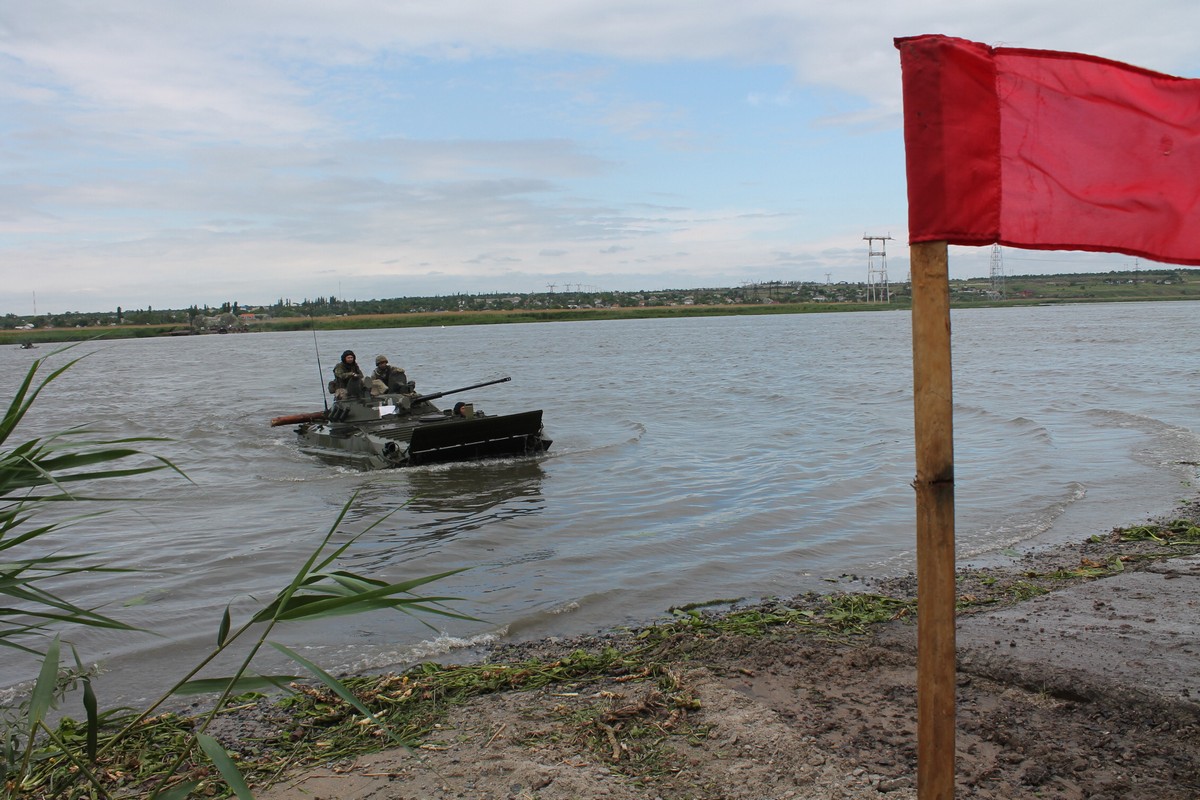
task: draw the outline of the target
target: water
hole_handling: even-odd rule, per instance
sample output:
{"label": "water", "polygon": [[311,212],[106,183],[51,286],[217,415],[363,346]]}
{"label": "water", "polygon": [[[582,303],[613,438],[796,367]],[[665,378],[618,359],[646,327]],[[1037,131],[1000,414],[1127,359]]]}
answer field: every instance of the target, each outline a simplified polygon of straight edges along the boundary
{"label": "water", "polygon": [[[75,524],[54,541],[68,552],[97,551],[137,573],[83,577],[63,586],[64,593],[153,633],[71,632],[83,656],[105,664],[104,701],[138,703],[179,676],[210,648],[225,607],[241,620],[287,583],[357,491],[357,498],[335,540],[376,524],[347,552],[344,567],[396,581],[469,566],[434,587],[479,622],[430,618],[380,613],[282,629],[275,637],[334,671],[383,668],[490,639],[563,635],[649,621],[673,605],[722,598],[757,598],[821,588],[841,574],[896,574],[913,569],[915,557],[910,318],[904,311],[870,313],[708,318],[212,336],[87,343],[70,352],[89,355],[52,384],[15,440],[81,423],[108,436],[163,436],[171,440],[141,446],[178,464],[190,480],[164,473],[117,482],[102,493],[137,499]],[[957,535],[960,560],[986,558],[1013,546],[1077,539],[1165,512],[1195,491],[1200,343],[1189,331],[1200,304],[1184,302],[970,310],[953,313]],[[511,374],[513,382],[463,395],[490,414],[542,407],[553,448],[543,459],[364,473],[331,468],[297,452],[291,428],[268,428],[270,417],[322,409],[324,377],[317,372],[315,343],[326,374],[346,347],[368,363],[381,352],[431,392]],[[31,352],[6,347],[0,355],[9,394],[31,359],[51,351],[46,344]],[[29,663],[6,652],[0,667],[0,686],[30,675]]]}

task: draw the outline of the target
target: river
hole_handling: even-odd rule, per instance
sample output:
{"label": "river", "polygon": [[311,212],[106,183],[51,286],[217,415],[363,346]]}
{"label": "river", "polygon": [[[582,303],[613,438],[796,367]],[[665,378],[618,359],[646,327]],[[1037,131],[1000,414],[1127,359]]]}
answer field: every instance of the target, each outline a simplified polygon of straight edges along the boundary
{"label": "river", "polygon": [[[755,599],[826,588],[836,576],[896,574],[913,569],[915,557],[910,316],[897,311],[254,334],[89,342],[49,359],[51,368],[86,353],[43,393],[14,442],[81,424],[110,437],[166,437],[140,446],[175,463],[188,478],[165,472],[116,482],[98,493],[130,500],[102,504],[108,513],[77,521],[40,546],[90,553],[135,572],[85,575],[63,583],[62,592],[148,632],[72,631],[70,637],[86,660],[102,662],[101,703],[139,704],[182,674],[209,649],[227,604],[237,622],[282,588],[356,495],[335,541],[369,528],[347,552],[342,567],[394,581],[468,567],[432,587],[472,621],[380,613],[284,628],[274,637],[333,671],[382,669],[496,640],[575,634],[658,619],[673,605],[723,598]],[[953,312],[957,541],[960,562],[1002,557],[1013,548],[1077,539],[1156,516],[1195,493],[1200,342],[1192,333],[1200,302],[1162,302],[962,310]],[[328,372],[346,347],[367,364],[384,352],[428,393],[509,375],[513,381],[462,395],[489,414],[542,407],[553,449],[539,459],[364,473],[330,467],[298,453],[291,428],[269,428],[270,417],[322,409]],[[54,352],[45,344],[33,351],[5,347],[0,357],[8,397],[31,360]],[[6,653],[0,686],[31,676],[29,662]]]}

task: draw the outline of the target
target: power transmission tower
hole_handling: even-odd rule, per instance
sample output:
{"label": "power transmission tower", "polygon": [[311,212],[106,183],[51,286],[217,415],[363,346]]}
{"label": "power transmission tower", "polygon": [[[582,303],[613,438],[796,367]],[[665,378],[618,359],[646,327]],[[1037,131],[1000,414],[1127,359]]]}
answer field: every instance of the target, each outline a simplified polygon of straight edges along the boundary
{"label": "power transmission tower", "polygon": [[869,236],[864,234],[863,240],[868,241],[868,264],[867,297],[868,302],[890,302],[890,297],[887,272],[886,255],[886,241],[893,238],[889,236]]}
{"label": "power transmission tower", "polygon": [[1005,299],[1005,286],[1003,269],[1002,252],[999,244],[994,244],[992,248],[990,260],[990,274],[992,295],[1001,300]]}
{"label": "power transmission tower", "polygon": [[553,293],[554,292],[557,285],[558,284],[549,283],[551,284],[547,284],[548,292]]}

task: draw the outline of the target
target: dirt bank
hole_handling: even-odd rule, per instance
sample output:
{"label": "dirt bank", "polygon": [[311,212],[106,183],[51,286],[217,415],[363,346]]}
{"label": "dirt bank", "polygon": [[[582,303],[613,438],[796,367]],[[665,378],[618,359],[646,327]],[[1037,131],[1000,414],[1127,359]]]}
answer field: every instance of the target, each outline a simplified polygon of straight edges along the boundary
{"label": "dirt bank", "polygon": [[[915,625],[909,604],[916,583],[911,578],[877,583],[866,588],[898,599],[886,607],[897,619],[867,626],[862,634],[831,636],[803,625],[805,609],[822,601],[811,596],[759,604],[763,617],[793,620],[758,630],[685,627],[657,640],[639,660],[642,669],[478,697],[451,710],[416,752],[395,749],[293,773],[271,789],[255,792],[263,800],[303,797],[443,800],[448,798],[565,800],[569,798],[761,800],[765,798],[915,798],[916,710]],[[1200,712],[1187,688],[1195,667],[1169,693],[1155,674],[1127,676],[1002,657],[1009,642],[996,637],[993,651],[961,649],[958,684],[957,797],[1005,800],[1017,797],[1181,800],[1200,796]],[[959,585],[964,621],[989,630],[989,615],[1036,602],[1047,589],[1060,599],[1084,583],[1092,593],[1156,564],[1162,569],[1164,555],[1196,552],[1150,537],[1132,542],[1115,533],[1076,545],[1040,550],[1000,568],[963,572]],[[574,652],[637,646],[633,634],[613,635],[502,648],[491,657],[498,664],[537,657],[551,663]],[[1191,597],[1200,597],[1200,562],[1182,563]],[[1196,519],[1195,506],[1180,512]]]}

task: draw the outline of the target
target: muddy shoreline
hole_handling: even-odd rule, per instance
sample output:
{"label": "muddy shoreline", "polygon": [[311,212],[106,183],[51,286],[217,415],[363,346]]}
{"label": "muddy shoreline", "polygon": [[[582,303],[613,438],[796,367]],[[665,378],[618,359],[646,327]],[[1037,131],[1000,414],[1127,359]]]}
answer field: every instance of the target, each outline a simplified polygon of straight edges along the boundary
{"label": "muddy shoreline", "polygon": [[[218,714],[207,731],[229,751],[259,800],[302,798],[396,800],[579,800],[712,800],[916,798],[916,582],[913,576],[872,580],[843,575],[824,593],[675,611],[674,620],[637,629],[498,646],[476,664],[419,665],[400,674],[345,677],[343,681],[388,727],[386,732],[320,684],[294,684],[297,693],[284,699],[244,696]],[[1158,521],[1100,533],[1080,543],[1037,548],[1002,564],[958,570],[956,797],[994,800],[1020,797],[1181,800],[1200,797],[1200,650],[1200,502],[1191,502]],[[206,710],[198,704],[189,713],[156,716],[102,765],[113,797],[143,797],[160,782],[174,745],[186,739]],[[192,796],[226,796],[230,791],[210,762],[192,753],[177,776],[200,782]],[[30,798],[64,797],[46,788]]]}
{"label": "muddy shoreline", "polygon": [[[641,674],[618,670],[525,690],[489,693],[452,708],[414,751],[392,749],[291,772],[275,786],[255,794],[265,800],[288,798],[575,798],[726,798],[911,798],[916,796],[916,618],[905,602],[915,597],[915,578],[871,581],[846,578],[832,590],[890,596],[894,620],[868,625],[861,634],[826,636],[793,621],[754,631],[713,626],[684,627],[658,639],[639,663],[655,665]],[[960,630],[995,631],[995,648],[959,645],[956,796],[996,800],[1018,797],[1182,800],[1200,796],[1200,693],[1162,691],[1162,675],[1128,676],[1014,658],[1018,641],[1004,641],[998,616],[1016,608],[1016,619],[1028,621],[1041,598],[1067,598],[1080,587],[1100,598],[1119,591],[1120,581],[1184,579],[1177,586],[1200,598],[1200,562],[1186,558],[1200,547],[1150,537],[1129,541],[1118,529],[1076,544],[1035,549],[1004,565],[959,571]],[[557,662],[572,653],[636,648],[646,634],[633,631],[502,646],[489,653],[488,663]],[[742,607],[769,616],[785,609],[794,621],[825,600],[807,595]],[[1193,502],[1151,526],[1172,522],[1181,530],[1200,519],[1200,508]],[[722,621],[733,611],[692,611],[680,615]]]}

